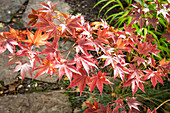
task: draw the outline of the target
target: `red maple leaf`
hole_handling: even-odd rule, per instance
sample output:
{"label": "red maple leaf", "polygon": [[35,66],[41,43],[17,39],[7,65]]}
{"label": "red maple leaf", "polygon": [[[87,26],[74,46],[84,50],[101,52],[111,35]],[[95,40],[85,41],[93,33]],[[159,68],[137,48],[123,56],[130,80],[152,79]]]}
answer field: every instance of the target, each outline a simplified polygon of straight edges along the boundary
{"label": "red maple leaf", "polygon": [[114,69],[116,63],[122,63],[120,64],[124,63],[123,64],[125,63],[124,57],[123,59],[124,55],[115,54],[111,55],[107,54],[108,55],[103,55],[98,58],[102,58],[106,59],[105,63],[103,67],[107,66],[111,64]]}
{"label": "red maple leaf", "polygon": [[152,42],[155,38],[151,35],[153,34],[146,34],[146,39]]}
{"label": "red maple leaf", "polygon": [[80,94],[81,97],[82,92],[84,89],[86,85],[89,81],[89,75],[88,77],[85,70],[81,68],[80,70],[79,68],[79,72],[81,73],[81,75],[72,73],[74,74],[73,75],[74,80],[72,80],[70,84],[67,88],[78,86],[79,86]]}
{"label": "red maple leaf", "polygon": [[39,56],[38,58],[39,53],[35,51],[32,51],[32,48],[29,46],[21,45],[20,43],[19,48],[20,46],[21,50],[18,50],[16,54],[19,56],[17,57],[27,56],[29,58],[33,71],[35,66],[36,65],[36,61],[40,63],[40,61]]}
{"label": "red maple leaf", "polygon": [[131,73],[130,74],[127,81],[126,81],[122,87],[126,87],[127,86],[132,85],[132,89],[133,95],[135,94],[138,89],[138,87],[144,92],[145,92],[144,89],[143,83],[146,83],[143,79],[144,74],[143,73],[141,70],[137,69],[134,65],[130,64],[129,66],[130,66]]}
{"label": "red maple leaf", "polygon": [[[118,100],[113,101],[116,102],[111,105],[115,105],[117,106],[113,109],[113,113],[119,113],[119,108],[121,108],[125,109],[124,103],[122,98],[119,98],[117,95]],[[125,111],[125,113],[126,113],[126,112]]]}
{"label": "red maple leaf", "polygon": [[81,54],[81,56],[77,54],[76,53],[76,57],[74,57],[74,62],[75,60],[77,69],[80,69],[82,66],[88,74],[89,75],[90,66],[92,69],[94,67],[98,69],[99,68],[95,65],[96,63],[96,59],[94,59],[92,55],[88,54],[88,55]]}
{"label": "red maple leaf", "polygon": [[50,74],[50,76],[54,73],[58,74],[57,73],[57,71],[55,67],[54,66],[56,65],[56,61],[49,60],[45,59],[41,59],[43,64],[42,64],[35,69],[35,70],[39,70],[38,71],[35,77],[34,78],[34,79],[41,75],[45,73]]}
{"label": "red maple leaf", "polygon": [[165,31],[167,32],[160,37],[167,37],[167,42],[169,42],[170,40],[170,27],[165,27],[169,30],[167,31]]}
{"label": "red maple leaf", "polygon": [[85,102],[86,106],[88,107],[90,107],[83,112],[84,113],[93,113],[97,112],[98,108],[99,110],[99,105],[97,104],[99,104],[95,99],[94,105],[90,103]]}
{"label": "red maple leaf", "polygon": [[170,61],[165,61],[166,57],[164,58],[160,61],[159,60],[159,65],[157,66],[158,72],[159,72],[163,73],[167,78],[168,76],[169,71],[170,73]]}
{"label": "red maple leaf", "polygon": [[41,32],[40,27],[35,33],[35,35],[33,35],[28,29],[27,32],[28,40],[23,40],[21,41],[25,43],[29,45],[27,46],[31,46],[34,45],[38,47],[40,46],[38,45],[44,45],[50,42],[47,42],[48,37],[49,39],[49,34],[45,33],[42,35],[42,30]]}
{"label": "red maple leaf", "polygon": [[53,6],[53,3],[51,1],[47,1],[47,3],[40,3],[43,7],[39,9],[38,10],[38,11],[50,13],[54,12],[57,8],[55,7],[57,7],[57,3],[56,2]]}
{"label": "red maple leaf", "polygon": [[78,38],[77,40],[78,46],[77,44],[74,48],[76,49],[76,53],[77,55],[80,51],[84,54],[88,54],[87,50],[92,50],[90,51],[95,50],[93,46],[93,42],[85,39],[86,38]]}
{"label": "red maple leaf", "polygon": [[116,65],[115,63],[114,70],[114,79],[119,75],[123,82],[124,82],[125,74],[124,73],[128,74],[129,72],[129,70],[124,66],[128,65],[126,63],[124,64],[117,63]]}
{"label": "red maple leaf", "polygon": [[31,8],[32,9],[32,13],[28,15],[28,17],[30,20],[27,25],[27,26],[31,25],[35,25],[38,20],[38,14],[46,15],[45,14],[45,13],[40,12]]}
{"label": "red maple leaf", "polygon": [[110,107],[109,108],[109,104],[108,103],[106,107],[105,108],[102,104],[98,103],[100,104],[100,109],[97,110],[97,113],[113,113]]}
{"label": "red maple leaf", "polygon": [[150,47],[151,45],[150,46],[148,42],[144,42],[138,41],[138,48],[133,48],[140,54],[142,54],[148,56],[151,49]]}
{"label": "red maple leaf", "polygon": [[157,80],[162,84],[164,85],[163,80],[161,76],[165,76],[163,74],[157,71],[154,71],[149,68],[149,70],[144,70],[145,73],[147,73],[144,78],[144,80],[150,79],[151,77],[151,81],[152,83],[154,89],[157,83]]}
{"label": "red maple leaf", "polygon": [[138,56],[134,56],[134,60],[133,58],[132,62],[137,61],[137,65],[138,67],[141,63],[145,65],[143,66],[146,66],[145,62],[147,61],[143,58]]}
{"label": "red maple leaf", "polygon": [[131,34],[135,34],[133,33],[136,29],[137,28],[132,28],[132,25],[130,23],[128,26],[125,24],[124,23],[124,28],[128,35],[130,33]]}
{"label": "red maple leaf", "polygon": [[129,15],[127,16],[132,17],[133,17],[133,18],[130,24],[134,24],[138,22],[140,27],[141,28],[142,28],[144,24],[144,20],[146,20],[142,17],[141,16],[141,11],[140,13],[136,11],[135,14]]}
{"label": "red maple leaf", "polygon": [[8,38],[13,38],[18,42],[22,41],[20,40],[25,40],[26,38],[26,30],[20,31],[16,29],[14,29],[9,26],[10,30],[10,33],[7,32],[6,35]]}
{"label": "red maple leaf", "polygon": [[132,97],[131,99],[128,95],[128,97],[126,97],[126,100],[128,105],[130,109],[130,111],[133,111],[134,108],[136,110],[139,111],[138,106],[139,105],[143,105],[137,101],[136,100],[137,97]]}
{"label": "red maple leaf", "polygon": [[90,78],[92,82],[90,85],[90,90],[92,91],[90,91],[91,93],[97,84],[97,87],[99,90],[102,96],[103,87],[103,83],[106,83],[113,84],[113,83],[109,81],[109,80],[104,77],[104,76],[110,74],[108,73],[102,73],[100,70],[97,75],[92,75],[94,76]]}
{"label": "red maple leaf", "polygon": [[148,17],[144,18],[147,19],[146,23],[146,27],[151,24],[152,24],[155,29],[156,32],[157,26],[158,22],[159,23],[157,18],[153,17],[152,18]]}
{"label": "red maple leaf", "polygon": [[49,56],[48,58],[54,57],[57,58],[59,57],[61,53],[60,52],[58,49],[58,43],[54,41],[53,40],[53,44],[51,44],[49,43],[44,46],[48,47],[41,52],[42,53],[50,55]]}
{"label": "red maple leaf", "polygon": [[15,37],[8,37],[6,36],[6,32],[1,32],[0,35],[0,55],[2,53],[7,49],[8,49],[10,53],[14,54],[16,44],[17,45],[18,45],[17,41],[13,38]]}
{"label": "red maple leaf", "polygon": [[74,66],[75,62],[73,61],[68,61],[65,59],[61,59],[60,58],[59,63],[57,63],[54,67],[59,69],[59,81],[63,75],[66,74],[66,75],[69,79],[71,81],[73,73],[80,74],[81,76],[81,73],[77,71],[77,70]]}
{"label": "red maple leaf", "polygon": [[95,40],[96,42],[101,43],[110,44],[110,42],[108,40],[109,37],[110,39],[113,35],[113,33],[108,31],[108,28],[105,28],[102,30],[99,28],[97,32],[97,36],[98,36]]}
{"label": "red maple leaf", "polygon": [[28,72],[31,76],[32,78],[32,68],[31,64],[30,64],[26,62],[19,62],[21,61],[15,63],[17,64],[15,68],[12,72],[13,74],[13,72],[17,72],[20,71],[20,74],[22,78],[22,82],[25,77]]}
{"label": "red maple leaf", "polygon": [[67,17],[65,21],[65,24],[60,24],[60,25],[62,28],[62,33],[65,33],[67,31],[70,35],[75,36],[76,27],[77,28],[82,28],[82,24],[83,18],[81,15],[78,15],[76,16],[71,15]]}
{"label": "red maple leaf", "polygon": [[49,34],[49,38],[52,38],[53,35],[55,39],[58,43],[60,37],[58,35],[60,31],[61,27],[50,21],[43,15],[38,15],[38,17],[41,22],[35,24],[33,27],[38,27],[39,28],[44,32],[48,32]]}

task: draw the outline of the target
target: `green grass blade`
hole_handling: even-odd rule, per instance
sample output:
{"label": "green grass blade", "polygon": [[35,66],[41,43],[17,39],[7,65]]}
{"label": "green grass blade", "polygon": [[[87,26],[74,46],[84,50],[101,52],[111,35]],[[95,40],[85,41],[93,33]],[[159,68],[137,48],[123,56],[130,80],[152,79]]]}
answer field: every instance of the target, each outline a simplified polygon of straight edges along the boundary
{"label": "green grass blade", "polygon": [[113,2],[111,1],[109,1],[99,10],[98,19],[101,12],[105,7],[111,3]]}
{"label": "green grass blade", "polygon": [[113,16],[114,16],[114,18],[118,16],[123,14],[125,12],[118,12],[120,13],[113,14],[106,18],[106,20],[107,20]]}
{"label": "green grass blade", "polygon": [[117,0],[117,2],[124,11],[124,9],[123,5],[120,0]]}
{"label": "green grass blade", "polygon": [[114,5],[110,8],[104,13],[103,17],[111,10],[114,8],[119,6],[119,4],[115,4],[117,5]]}
{"label": "green grass blade", "polygon": [[92,10],[93,9],[96,7],[96,6],[105,1],[109,1],[107,0],[102,0],[98,2],[93,6]]}

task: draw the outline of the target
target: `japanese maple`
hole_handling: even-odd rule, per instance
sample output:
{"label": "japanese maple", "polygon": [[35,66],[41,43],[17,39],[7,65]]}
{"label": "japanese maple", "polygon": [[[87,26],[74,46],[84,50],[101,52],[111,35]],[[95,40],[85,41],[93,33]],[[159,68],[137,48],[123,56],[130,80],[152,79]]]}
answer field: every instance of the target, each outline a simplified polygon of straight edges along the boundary
{"label": "japanese maple", "polygon": [[[81,95],[86,85],[90,87],[90,92],[92,92],[96,86],[102,96],[103,92],[104,84],[114,84],[106,77],[111,75],[111,73],[102,71],[103,68],[108,67],[115,72],[113,81],[120,78],[122,88],[131,86],[131,89],[134,96],[138,90],[138,88],[145,92],[144,87],[147,82],[151,80],[153,87],[155,88],[157,81],[163,84],[163,76],[168,78],[169,68],[169,61],[165,61],[165,58],[158,63],[154,59],[160,51],[157,48],[157,43],[153,44],[154,39],[151,34],[146,33],[146,35],[142,36],[136,32],[136,28],[133,28],[133,24],[138,23],[141,29],[147,20],[146,27],[150,24],[157,30],[158,19],[146,17],[142,17],[142,14],[148,13],[139,3],[131,6],[135,7],[128,16],[134,17],[129,25],[124,24],[124,30],[116,30],[112,27],[108,25],[106,21],[96,22],[90,23],[85,21],[84,17],[80,14],[76,16],[62,13],[57,10],[57,3],[53,4],[50,0],[46,3],[40,3],[43,7],[36,10],[32,8],[32,13],[27,16],[31,20],[27,25],[32,25],[31,28],[36,27],[39,29],[34,33],[27,29],[22,31],[16,30],[10,27],[10,32],[0,32],[0,54],[8,50],[10,55],[6,55],[10,58],[7,65],[16,64],[16,66],[13,72],[17,72],[20,71],[20,76],[24,79],[27,73],[34,79],[46,73],[52,76],[57,73],[60,81],[62,77],[67,77],[71,83],[67,88],[79,86],[80,94]],[[85,103],[89,108],[85,110],[85,113],[97,112],[118,113],[119,109],[123,109],[122,113],[126,113],[126,111],[133,112],[139,112],[138,105],[142,105],[136,99],[136,97],[128,97],[124,98],[119,98],[113,102],[115,107],[112,111],[109,105],[103,106],[101,103],[99,107],[97,100],[95,104]],[[73,40],[73,46],[64,52],[68,52],[66,58],[62,55],[63,51],[59,50],[59,41],[61,37],[65,37],[65,43],[69,40]],[[75,56],[73,60],[68,60],[67,57],[72,49],[76,52]],[[168,31],[161,37],[167,37],[167,42],[169,39],[169,27],[167,27]],[[41,51],[35,51],[42,46],[46,46],[46,48]],[[170,13],[167,13],[164,17],[168,18]],[[36,69],[37,71],[36,75],[33,74]],[[58,24],[53,20],[58,20]],[[127,110],[125,105],[129,106]],[[18,46],[19,50],[15,51]],[[98,53],[95,55],[91,53]],[[40,57],[41,54],[44,57]],[[101,61],[103,65],[100,65]],[[147,112],[150,112],[149,108]],[[126,101],[127,104],[123,102]]]}

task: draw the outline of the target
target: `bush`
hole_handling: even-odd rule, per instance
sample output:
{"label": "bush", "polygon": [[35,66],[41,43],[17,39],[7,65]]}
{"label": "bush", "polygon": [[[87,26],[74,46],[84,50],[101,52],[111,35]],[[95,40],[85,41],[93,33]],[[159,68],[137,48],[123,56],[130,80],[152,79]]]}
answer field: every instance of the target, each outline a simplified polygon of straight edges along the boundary
{"label": "bush", "polygon": [[[148,32],[138,32],[143,28],[144,21],[149,23],[145,25],[149,27],[153,25],[155,32],[158,28],[154,26],[159,21],[153,17],[141,17],[141,15],[135,18],[135,13],[143,14],[144,12],[141,4],[131,5],[134,7],[128,16],[134,17],[129,25],[124,24],[124,29],[120,30],[115,29],[107,24],[103,19],[101,22],[93,22],[90,24],[84,20],[84,17],[80,15],[67,15],[56,10],[57,4],[53,4],[49,0],[48,3],[40,3],[43,7],[37,10],[32,9],[32,13],[27,17],[31,19],[27,26],[31,25],[31,30],[34,26],[38,28],[34,35],[30,30],[19,31],[10,27],[10,32],[0,32],[0,54],[8,50],[10,59],[8,65],[17,64],[13,72],[17,72],[20,71],[20,75],[23,80],[27,73],[34,79],[45,73],[51,75],[56,74],[59,76],[59,80],[63,77],[67,77],[71,83],[67,88],[78,86],[81,95],[86,85],[90,87],[90,94],[97,85],[97,87],[101,95],[101,96],[110,95],[115,98],[117,98],[112,104],[112,111],[108,103],[105,108],[101,103],[99,108],[99,102],[95,101],[94,105],[86,102],[86,104],[89,108],[84,111],[85,113],[94,112],[103,112],[114,113],[119,111],[122,112],[139,112],[141,108],[138,108],[139,105],[149,110],[146,111],[150,112],[150,109],[146,106],[137,101],[137,97],[141,98],[145,98],[144,92],[149,90],[145,88],[151,88],[150,80],[154,89],[157,85],[157,81],[164,85],[168,80],[169,67],[170,63],[165,57],[163,58],[157,55],[162,50],[157,49],[157,45],[156,40],[153,44],[154,37]],[[59,41],[61,37],[65,37],[65,42],[72,39],[74,43],[67,51],[60,51],[58,48]],[[169,26],[164,26],[165,33],[161,37],[167,37],[167,41],[169,41],[168,37],[169,33]],[[73,60],[67,60],[71,50],[76,52],[75,56]],[[169,8],[168,5],[156,2],[158,10],[160,12],[163,5]],[[110,84],[110,89],[103,91],[103,84]],[[40,52],[34,51],[45,44],[46,48]],[[108,76],[114,76],[114,83],[109,80]],[[169,25],[169,13],[167,12],[165,19],[167,19],[168,25]],[[64,52],[68,52],[66,57],[60,55]],[[58,20],[59,24],[55,24],[54,20]],[[139,87],[144,93],[137,91]],[[129,86],[131,86],[132,94],[129,91]],[[109,91],[115,86],[115,91]],[[40,59],[40,55],[46,56]],[[104,73],[104,67],[108,67],[105,71]],[[38,62],[41,66],[36,66]],[[36,69],[38,72],[34,75]],[[169,101],[167,99],[163,104]],[[159,107],[153,110],[155,112]],[[152,31],[148,27],[148,31]],[[139,25],[136,24],[139,20]],[[19,50],[15,51],[17,47]],[[138,26],[142,28],[138,29]],[[113,75],[110,73],[113,72]]]}

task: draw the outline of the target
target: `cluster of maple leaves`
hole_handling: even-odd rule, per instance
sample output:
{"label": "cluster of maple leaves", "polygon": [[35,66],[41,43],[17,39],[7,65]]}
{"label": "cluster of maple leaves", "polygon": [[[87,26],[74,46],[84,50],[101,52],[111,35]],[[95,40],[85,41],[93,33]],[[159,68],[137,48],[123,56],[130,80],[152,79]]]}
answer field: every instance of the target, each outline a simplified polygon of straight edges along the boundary
{"label": "cluster of maple leaves", "polygon": [[[28,17],[30,21],[27,26],[31,25],[31,30],[33,26],[39,28],[34,34],[29,29],[21,31],[17,30],[10,27],[10,32],[0,32],[0,54],[8,50],[9,52],[9,61],[7,65],[16,64],[16,66],[13,72],[19,72],[23,80],[27,73],[30,74],[33,79],[40,76],[45,73],[49,74],[51,77],[54,72],[59,76],[59,81],[65,74],[71,82],[68,88],[78,86],[81,94],[87,84],[90,88],[90,92],[92,92],[96,85],[102,96],[103,86],[104,83],[113,84],[105,76],[110,74],[101,71],[104,67],[109,66],[114,69],[114,79],[119,76],[123,83],[123,87],[131,86],[132,91],[134,96],[139,87],[144,93],[144,85],[147,80],[151,79],[153,87],[156,87],[157,81],[163,84],[163,80],[162,77],[167,77],[168,79],[168,74],[170,62],[165,62],[165,58],[157,63],[152,55],[158,56],[156,55],[161,51],[157,49],[157,44],[152,44],[153,38],[151,34],[147,34],[147,37],[142,36],[135,34],[135,28],[132,28],[132,24],[139,21],[141,27],[143,24],[143,20],[137,16],[128,15],[134,17],[130,25],[124,24],[124,31],[120,30],[119,31],[108,25],[105,21],[101,20],[101,22],[93,22],[90,24],[84,20],[84,17],[80,15],[80,14],[76,16],[72,15],[68,15],[60,12],[56,9],[57,3],[52,5],[52,1],[48,1],[47,3],[40,3],[43,7],[37,10],[32,9],[32,13]],[[68,55],[71,49],[75,50],[76,52],[74,59],[70,61],[66,59],[61,56],[62,51],[58,50],[58,43],[61,37],[65,37],[65,42],[72,39],[74,43],[68,51]],[[100,110],[97,102],[96,101],[94,105],[86,103],[89,108],[84,112],[93,112],[93,110],[98,110],[97,112],[101,110],[108,111],[108,113],[111,113],[111,109],[107,106],[105,107],[100,104]],[[135,97],[130,98],[128,97],[125,99],[131,111],[139,111],[137,105],[140,105],[140,103],[136,101]],[[117,107],[113,111],[113,113],[117,113],[119,108],[124,108],[123,99],[115,100]],[[40,52],[34,51],[41,46],[46,46],[46,48]],[[126,57],[125,52],[132,56],[133,60],[131,58],[129,61],[125,60]],[[101,68],[98,64],[98,62],[101,58],[104,62],[104,66]],[[155,22],[153,18],[148,18],[148,22],[155,26]],[[88,51],[95,51],[98,57],[94,56]],[[137,12],[141,7],[139,6],[133,10]],[[34,70],[39,70],[34,77]],[[39,55],[42,55],[46,58],[40,58]],[[58,21],[59,24],[56,24],[55,21]],[[167,36],[169,32],[163,36]],[[168,15],[166,15],[166,18],[169,18]],[[40,65],[36,66],[38,62]],[[52,39],[52,42],[48,41]],[[17,47],[20,50],[16,50]]]}

